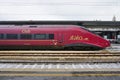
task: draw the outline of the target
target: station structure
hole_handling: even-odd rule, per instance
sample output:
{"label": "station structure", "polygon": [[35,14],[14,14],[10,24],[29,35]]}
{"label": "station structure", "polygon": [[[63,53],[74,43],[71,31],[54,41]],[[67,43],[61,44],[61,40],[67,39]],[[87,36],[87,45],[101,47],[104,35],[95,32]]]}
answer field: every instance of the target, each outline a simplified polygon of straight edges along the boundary
{"label": "station structure", "polygon": [[110,40],[112,42],[120,42],[120,21],[84,21],[86,22],[82,22],[83,27],[84,26],[90,30],[101,36],[106,39]]}
{"label": "station structure", "polygon": [[30,25],[28,24],[33,25],[47,25],[45,24],[52,25],[76,25],[83,26],[91,31],[92,31],[106,39],[110,40],[112,42],[120,42],[120,21],[112,20],[114,21],[0,21],[0,25],[17,25],[15,26],[20,25]]}

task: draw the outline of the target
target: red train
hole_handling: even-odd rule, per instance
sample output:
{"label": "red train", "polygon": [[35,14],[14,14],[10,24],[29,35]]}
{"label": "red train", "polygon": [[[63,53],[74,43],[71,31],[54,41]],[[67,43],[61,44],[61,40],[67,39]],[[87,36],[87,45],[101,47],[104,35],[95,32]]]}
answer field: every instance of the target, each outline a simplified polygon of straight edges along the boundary
{"label": "red train", "polygon": [[110,43],[106,40],[99,36],[89,31],[82,27],[75,25],[20,25],[22,26],[16,25],[0,25],[0,48],[7,48],[5,47],[14,48],[21,48],[19,49],[26,48],[31,48],[48,49],[86,49],[90,48],[97,49],[102,49],[110,46]]}

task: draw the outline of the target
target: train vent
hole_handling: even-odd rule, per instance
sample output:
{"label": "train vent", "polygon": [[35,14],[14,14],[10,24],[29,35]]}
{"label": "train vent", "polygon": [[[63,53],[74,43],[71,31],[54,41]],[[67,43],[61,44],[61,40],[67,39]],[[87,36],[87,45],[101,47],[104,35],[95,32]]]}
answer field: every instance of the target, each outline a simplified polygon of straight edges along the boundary
{"label": "train vent", "polygon": [[38,26],[28,26],[31,28],[36,28]]}

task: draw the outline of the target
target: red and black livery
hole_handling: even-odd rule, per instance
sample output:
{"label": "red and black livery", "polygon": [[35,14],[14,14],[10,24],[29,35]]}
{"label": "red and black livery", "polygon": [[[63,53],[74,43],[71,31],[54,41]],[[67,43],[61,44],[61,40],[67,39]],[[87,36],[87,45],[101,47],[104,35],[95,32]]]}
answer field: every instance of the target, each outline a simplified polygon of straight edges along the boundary
{"label": "red and black livery", "polygon": [[89,31],[82,27],[75,25],[23,25],[19,26],[15,25],[0,25],[0,48],[6,48],[4,47],[14,48],[14,49],[19,47],[20,49],[23,48],[30,48],[35,49],[33,48],[46,49],[79,49],[91,48],[98,49],[103,49],[110,46],[110,42],[97,35]]}

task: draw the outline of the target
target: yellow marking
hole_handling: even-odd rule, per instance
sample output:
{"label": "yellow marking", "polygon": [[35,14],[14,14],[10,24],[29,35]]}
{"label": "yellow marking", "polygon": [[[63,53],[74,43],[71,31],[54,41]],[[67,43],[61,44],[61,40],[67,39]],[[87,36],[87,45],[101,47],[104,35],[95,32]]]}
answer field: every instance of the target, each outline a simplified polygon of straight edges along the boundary
{"label": "yellow marking", "polygon": [[84,38],[83,36],[76,35],[72,35],[69,40],[87,40],[85,41],[90,40],[88,38]]}
{"label": "yellow marking", "polygon": [[28,68],[1,68],[0,70],[1,72],[8,71],[22,72],[24,71],[29,72],[79,72],[77,71],[84,72],[93,72],[94,71],[98,72],[107,71],[105,72],[111,71],[109,72],[114,71],[115,72],[120,71],[119,69],[114,69],[112,68],[108,69],[104,68],[100,69],[96,68],[92,69],[88,68],[82,69],[55,69],[57,68],[53,69],[54,68],[50,69],[46,68],[47,69],[42,69],[38,68],[34,69]]}
{"label": "yellow marking", "polygon": [[23,57],[19,56],[0,56],[0,59],[20,59],[24,60],[22,59],[27,60],[31,59],[34,60],[32,59],[39,60],[47,60],[45,59],[50,60],[59,60],[60,59],[69,60],[67,59],[72,60],[78,60],[76,61],[81,60],[85,60],[85,59],[89,60],[87,59],[91,60],[95,59],[94,60],[98,59],[111,60],[119,60],[120,59],[119,55],[118,57],[70,57],[72,56],[68,57],[60,57],[62,56],[58,57],[59,56],[56,57],[52,56],[54,57],[49,56],[51,57],[48,57],[44,56],[46,57],[42,56],[29,56],[31,57],[27,56],[21,56]]}
{"label": "yellow marking", "polygon": [[63,73],[59,74],[46,74],[32,73],[26,73],[28,74],[24,73],[8,73],[10,74],[6,73],[0,73],[0,76],[52,76],[50,77],[55,76],[102,76],[100,77],[104,76],[102,77],[109,76],[120,76],[120,73],[116,74],[112,73],[102,74],[96,74],[98,73],[92,74],[82,74],[84,73],[80,74],[73,74],[75,73],[71,74],[63,74],[65,73],[61,74]]}

